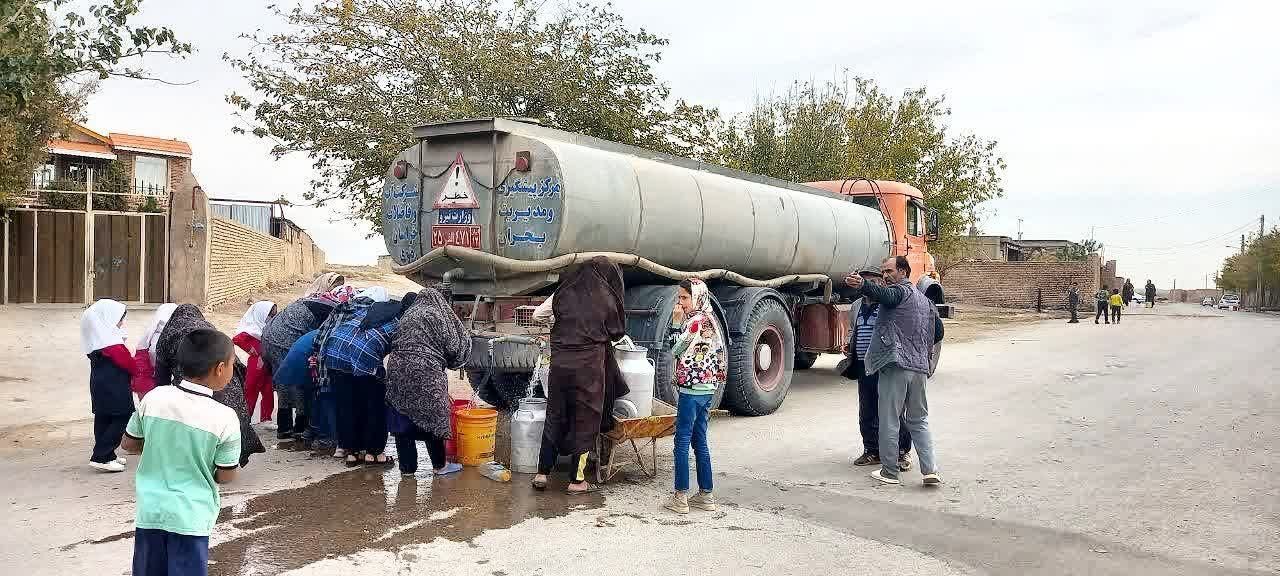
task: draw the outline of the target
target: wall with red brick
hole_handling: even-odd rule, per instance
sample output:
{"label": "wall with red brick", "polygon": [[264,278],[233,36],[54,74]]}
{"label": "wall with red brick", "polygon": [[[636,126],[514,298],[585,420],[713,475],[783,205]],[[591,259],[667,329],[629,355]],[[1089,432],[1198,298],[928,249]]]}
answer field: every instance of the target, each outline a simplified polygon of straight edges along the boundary
{"label": "wall with red brick", "polygon": [[1101,263],[1098,254],[1091,254],[1087,260],[1078,262],[1038,262],[1034,261],[1004,262],[965,262],[954,265],[943,276],[942,281],[948,301],[998,307],[1032,309],[1036,307],[1038,292],[1043,309],[1067,309],[1067,292],[1072,281],[1078,282],[1081,299],[1081,310],[1093,310],[1094,294],[1101,283]]}

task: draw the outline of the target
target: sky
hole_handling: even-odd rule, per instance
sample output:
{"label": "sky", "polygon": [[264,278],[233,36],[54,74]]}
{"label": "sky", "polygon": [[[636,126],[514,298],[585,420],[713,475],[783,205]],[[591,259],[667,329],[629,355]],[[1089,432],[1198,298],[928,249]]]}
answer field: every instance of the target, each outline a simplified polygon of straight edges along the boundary
{"label": "sky", "polygon": [[[1280,39],[1271,26],[1280,19],[1280,3],[1159,0],[1033,2],[997,1],[888,3],[847,0],[700,0],[617,0],[614,7],[631,24],[670,40],[657,70],[676,96],[732,114],[746,110],[756,96],[783,91],[795,80],[827,81],[843,72],[872,79],[891,92],[922,86],[946,97],[952,109],[951,129],[996,140],[1008,167],[1004,175],[1005,197],[983,206],[982,233],[1037,239],[1099,240],[1121,276],[1154,280],[1159,287],[1198,288],[1211,281],[1223,258],[1239,249],[1240,233],[1257,233],[1259,216],[1265,214],[1268,229],[1280,219]],[[117,79],[105,80],[87,107],[87,125],[93,129],[182,139],[192,144],[195,174],[213,197],[300,200],[312,172],[305,157],[271,158],[268,142],[230,132],[236,121],[224,95],[247,90],[242,78],[222,60],[223,53],[243,54],[249,46],[239,34],[283,27],[261,1],[200,2],[145,0],[139,22],[169,25],[198,52],[181,62],[152,57],[145,63],[156,75],[172,81],[196,81],[187,87]],[[334,263],[371,263],[386,250],[380,238],[367,238],[370,228],[349,218],[342,209],[292,208],[286,214],[308,230]]]}

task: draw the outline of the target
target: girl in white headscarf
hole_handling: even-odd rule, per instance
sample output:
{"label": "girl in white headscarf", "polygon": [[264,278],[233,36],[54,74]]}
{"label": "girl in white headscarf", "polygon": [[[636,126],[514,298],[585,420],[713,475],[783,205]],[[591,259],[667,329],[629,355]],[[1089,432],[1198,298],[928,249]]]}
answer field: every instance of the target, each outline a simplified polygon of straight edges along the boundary
{"label": "girl in white headscarf", "polygon": [[136,351],[134,355],[134,364],[135,368],[131,383],[131,389],[139,401],[151,390],[155,387],[154,374],[155,355],[154,346],[177,305],[172,303],[166,303],[159,306],[154,313],[150,322],[138,342]]}
{"label": "girl in white headscarf", "polygon": [[252,305],[242,318],[235,331],[233,343],[248,354],[247,368],[244,387],[247,414],[251,422],[255,405],[261,397],[261,405],[259,415],[260,422],[267,423],[266,428],[271,429],[275,427],[270,424],[275,407],[271,370],[263,357],[261,339],[266,323],[277,313],[276,303],[269,301],[259,301]]}
{"label": "girl in white headscarf", "polygon": [[95,441],[90,463],[91,468],[107,472],[121,472],[125,470],[126,459],[117,457],[115,453],[134,408],[130,385],[134,369],[134,361],[125,343],[124,318],[127,311],[123,303],[103,298],[86,309],[81,318],[81,335],[82,351],[88,356],[90,363],[90,389]]}

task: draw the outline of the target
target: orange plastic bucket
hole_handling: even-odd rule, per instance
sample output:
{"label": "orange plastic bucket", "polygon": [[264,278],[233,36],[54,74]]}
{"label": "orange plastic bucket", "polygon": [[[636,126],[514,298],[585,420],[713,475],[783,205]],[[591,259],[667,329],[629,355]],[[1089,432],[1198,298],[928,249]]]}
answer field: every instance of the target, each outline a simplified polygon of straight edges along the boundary
{"label": "orange plastic bucket", "polygon": [[458,433],[457,438],[458,463],[468,466],[476,466],[492,461],[494,456],[496,440],[497,410],[485,408],[467,408],[456,412]]}
{"label": "orange plastic bucket", "polygon": [[472,404],[471,400],[464,399],[460,400],[456,399],[452,401],[450,413],[450,421],[451,435],[445,442],[446,454],[447,458],[452,461],[456,461],[457,452],[456,441],[458,435],[457,420],[457,412],[461,410],[469,408]]}

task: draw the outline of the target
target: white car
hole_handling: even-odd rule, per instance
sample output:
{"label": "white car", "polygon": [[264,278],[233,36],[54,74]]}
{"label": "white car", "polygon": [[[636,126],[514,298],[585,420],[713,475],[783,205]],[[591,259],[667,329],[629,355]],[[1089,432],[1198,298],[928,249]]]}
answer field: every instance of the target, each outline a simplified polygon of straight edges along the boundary
{"label": "white car", "polygon": [[1204,306],[1211,306],[1209,307],[1215,306],[1215,302],[1212,296],[1207,296],[1202,299],[1201,305]]}
{"label": "white car", "polygon": [[1238,295],[1230,294],[1225,294],[1218,302],[1215,309],[1224,310],[1239,310],[1240,306],[1240,298]]}
{"label": "white car", "polygon": [[1135,293],[1132,298],[1131,301],[1138,304],[1143,304],[1145,301],[1143,296]]}

